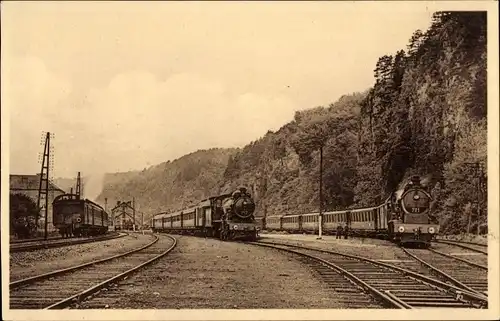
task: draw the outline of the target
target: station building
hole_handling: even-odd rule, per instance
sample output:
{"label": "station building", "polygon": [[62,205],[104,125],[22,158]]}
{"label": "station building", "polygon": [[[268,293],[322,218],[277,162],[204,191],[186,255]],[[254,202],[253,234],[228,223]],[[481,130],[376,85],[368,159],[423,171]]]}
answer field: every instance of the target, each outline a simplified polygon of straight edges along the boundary
{"label": "station building", "polygon": [[[29,197],[36,203],[38,198],[39,187],[40,181],[40,173],[35,175],[10,175],[10,194],[23,194]],[[52,213],[52,202],[54,198],[66,192],[60,188],[53,183],[49,182],[48,201],[48,231],[52,231],[56,229],[53,224]],[[39,219],[39,230],[44,230],[44,210],[42,210],[42,218]]]}

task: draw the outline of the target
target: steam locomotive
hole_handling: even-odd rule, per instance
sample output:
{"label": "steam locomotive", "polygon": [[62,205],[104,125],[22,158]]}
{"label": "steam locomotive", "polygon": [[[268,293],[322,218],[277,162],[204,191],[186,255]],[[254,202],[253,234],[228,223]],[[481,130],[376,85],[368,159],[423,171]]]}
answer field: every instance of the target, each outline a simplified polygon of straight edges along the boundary
{"label": "steam locomotive", "polygon": [[184,234],[203,235],[207,237],[216,237],[225,240],[243,239],[256,240],[258,233],[258,227],[254,218],[255,206],[254,200],[244,187],[241,187],[232,193],[215,196],[209,198],[201,201],[194,207],[171,213],[160,213],[154,216],[151,220],[151,225],[154,232],[167,232]]}
{"label": "steam locomotive", "polygon": [[56,228],[63,237],[95,235],[105,234],[108,230],[109,222],[108,215],[101,206],[87,199],[81,199],[79,195],[73,194],[63,194],[56,197],[53,202],[53,223]]}
{"label": "steam locomotive", "polygon": [[[425,247],[429,247],[432,240],[439,230],[439,225],[435,218],[430,212],[431,197],[420,184],[420,177],[414,175],[401,193],[395,192],[385,200],[383,204],[373,207],[323,213],[322,227],[325,234],[335,234],[339,226],[343,228],[347,227],[350,234],[357,235],[386,238],[403,245],[414,244]],[[265,218],[257,217],[257,224],[262,226],[262,229],[284,231],[295,233],[314,232],[318,230],[319,224],[319,213],[309,213],[297,215],[285,215],[269,216]]]}

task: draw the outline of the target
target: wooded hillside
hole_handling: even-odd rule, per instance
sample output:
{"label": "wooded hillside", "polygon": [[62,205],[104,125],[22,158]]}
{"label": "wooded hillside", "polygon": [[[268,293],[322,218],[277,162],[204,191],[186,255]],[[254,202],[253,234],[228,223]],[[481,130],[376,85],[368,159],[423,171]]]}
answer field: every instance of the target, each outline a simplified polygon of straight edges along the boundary
{"label": "wooded hillside", "polygon": [[350,208],[378,204],[412,174],[420,174],[435,199],[433,207],[447,232],[465,231],[470,213],[477,213],[475,202],[479,199],[480,216],[471,215],[473,226],[486,223],[486,176],[482,177],[482,187],[467,163],[486,163],[487,152],[486,59],[486,12],[439,12],[434,15],[432,26],[425,32],[418,30],[409,38],[408,46],[393,54],[380,57],[374,68],[374,85],[365,92],[346,95],[327,107],[318,107],[296,113],[293,121],[238,150],[221,150],[199,151],[175,161],[161,164],[140,173],[133,179],[119,184],[107,185],[99,198],[122,199],[138,195],[142,207],[145,203],[149,211],[162,211],[172,208],[185,206],[212,193],[227,192],[241,185],[247,186],[257,199],[257,215],[302,213],[319,210],[319,150],[323,145],[323,210]]}
{"label": "wooded hillside", "polygon": [[108,199],[109,209],[113,208],[117,201],[131,201],[135,197],[136,209],[144,213],[145,220],[149,219],[150,215],[157,212],[180,209],[190,205],[217,192],[222,175],[226,167],[229,155],[234,153],[234,149],[215,149],[197,151],[173,161],[168,161],[151,167],[142,171],[116,174],[107,174],[104,179],[104,185],[103,192],[98,196],[97,200],[100,204],[104,204],[104,198]]}

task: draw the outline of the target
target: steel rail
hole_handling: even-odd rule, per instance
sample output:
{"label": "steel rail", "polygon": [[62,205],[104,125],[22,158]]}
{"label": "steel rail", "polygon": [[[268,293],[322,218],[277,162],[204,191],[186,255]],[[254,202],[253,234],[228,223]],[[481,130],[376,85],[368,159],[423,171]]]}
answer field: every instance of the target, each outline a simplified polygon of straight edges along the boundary
{"label": "steel rail", "polygon": [[[28,252],[43,249],[54,248],[82,244],[103,241],[119,238],[124,236],[127,234],[122,234],[116,233],[118,234],[106,235],[97,237],[93,237],[79,240],[70,239],[66,239],[62,242],[49,243],[15,246],[13,248],[12,243],[9,250],[10,253]],[[23,244],[22,242],[20,243],[13,243],[16,244]]]}
{"label": "steel rail", "polygon": [[454,284],[456,286],[466,290],[470,292],[480,294],[480,293],[466,285],[460,281],[448,274],[435,267],[431,264],[420,258],[416,255],[412,253],[411,253],[406,249],[402,248],[402,249],[405,253],[421,263],[433,271]]}
{"label": "steel rail", "polygon": [[[47,307],[44,309],[61,309],[67,307],[72,304],[75,300],[79,302],[98,291],[107,285],[117,281],[127,276],[145,266],[152,263],[157,260],[161,258],[167,254],[174,249],[177,244],[177,240],[173,237],[169,235],[165,235],[173,241],[173,243],[169,248],[158,255],[124,272],[110,278],[100,283],[81,292],[71,296]],[[155,236],[156,240],[152,243],[154,244],[159,240],[159,236]]]}
{"label": "steel rail", "polygon": [[155,240],[139,248],[134,249],[127,252],[118,254],[113,256],[85,263],[75,266],[54,271],[35,276],[14,281],[9,283],[9,288],[13,289],[23,285],[29,284],[52,277],[57,276],[75,271],[83,268],[102,263],[115,259],[126,256],[145,249],[151,246],[156,243],[160,239],[155,235]]}
{"label": "steel rail", "polygon": [[463,262],[470,265],[484,270],[488,270],[488,267],[474,262],[448,254],[434,249],[429,248],[428,250],[429,250],[440,255],[456,260]]}
{"label": "steel rail", "polygon": [[368,262],[394,270],[415,278],[431,285],[435,287],[453,294],[457,300],[464,300],[479,308],[487,308],[488,304],[488,299],[485,295],[474,290],[471,291],[451,284],[445,283],[439,280],[396,266],[367,258],[354,255],[316,248],[307,247],[296,245],[287,244],[271,242],[260,243],[263,244],[274,244],[291,247],[299,248],[333,254]]}
{"label": "steel rail", "polygon": [[64,239],[64,238],[60,236],[55,236],[57,237],[51,236],[53,237],[48,237],[46,241],[46,239],[42,237],[27,239],[13,239],[8,242],[11,244],[19,244],[33,242],[38,242],[55,240]]}
{"label": "steel rail", "polygon": [[[462,244],[457,242],[440,240],[436,240],[433,242],[439,243],[451,245],[463,248],[469,250],[486,255],[488,255],[487,251],[485,251]],[[477,244],[473,244],[482,247],[487,247],[487,245]]]}
{"label": "steel rail", "polygon": [[288,252],[313,259],[314,260],[322,263],[332,268],[340,273],[345,276],[353,282],[359,285],[363,288],[367,290],[376,298],[381,299],[385,305],[394,308],[405,309],[412,308],[403,302],[403,303],[399,300],[394,300],[394,296],[388,295],[378,290],[374,287],[368,284],[353,274],[337,265],[315,256],[284,248],[278,246],[289,246],[285,244],[269,244],[257,242],[250,242],[246,244],[256,245],[280,250]]}
{"label": "steel rail", "polygon": [[468,244],[482,247],[486,247],[488,246],[487,244],[483,244],[475,242],[465,241],[457,240],[453,240],[441,238],[438,238],[433,241],[441,241],[457,243]]}

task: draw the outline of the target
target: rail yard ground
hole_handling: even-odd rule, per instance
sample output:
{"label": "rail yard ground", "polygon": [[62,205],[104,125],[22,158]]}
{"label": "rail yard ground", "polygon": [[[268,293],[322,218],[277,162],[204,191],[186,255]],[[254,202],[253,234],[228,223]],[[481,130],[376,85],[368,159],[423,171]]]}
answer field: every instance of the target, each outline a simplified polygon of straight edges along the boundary
{"label": "rail yard ground", "polygon": [[73,266],[121,253],[140,247],[151,241],[152,235],[131,234],[121,238],[92,243],[80,244],[57,248],[44,249],[28,252],[10,253],[10,282],[22,278],[23,278]]}
{"label": "rail yard ground", "polygon": [[[295,309],[320,308],[342,309],[359,307],[345,299],[341,299],[341,293],[355,291],[337,283],[328,284],[319,270],[298,259],[297,255],[239,242],[222,242],[218,239],[187,236],[173,235],[177,240],[177,246],[165,257],[116,283],[106,287],[94,295],[72,305],[71,308],[84,309],[250,309],[282,308]],[[151,234],[131,233],[125,237],[105,241],[30,252],[11,253],[10,266],[10,277],[12,281],[69,267],[127,252],[150,243],[155,236]],[[263,233],[258,242],[285,244],[310,247],[364,257],[409,269],[415,272],[434,277],[426,268],[410,258],[400,247],[386,240],[367,238],[336,239],[335,236],[325,235],[319,240],[316,235],[271,233]],[[481,263],[487,258],[447,244],[435,243],[432,247],[452,255],[457,255]],[[433,261],[436,255],[426,250],[418,250],[434,256],[428,260]],[[326,278],[332,278],[330,271]]]}
{"label": "rail yard ground", "polygon": [[216,239],[182,236],[176,236],[179,245],[169,255],[120,283],[118,287],[109,289],[104,297],[82,302],[80,308],[143,309],[182,309],[205,308],[219,309],[284,308],[346,308],[346,306],[337,302],[333,291],[327,288],[314,275],[314,271],[303,265],[290,255],[275,253],[265,249],[246,244],[233,242],[222,242]]}

